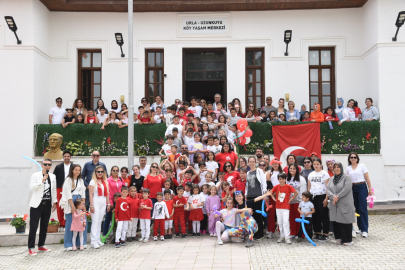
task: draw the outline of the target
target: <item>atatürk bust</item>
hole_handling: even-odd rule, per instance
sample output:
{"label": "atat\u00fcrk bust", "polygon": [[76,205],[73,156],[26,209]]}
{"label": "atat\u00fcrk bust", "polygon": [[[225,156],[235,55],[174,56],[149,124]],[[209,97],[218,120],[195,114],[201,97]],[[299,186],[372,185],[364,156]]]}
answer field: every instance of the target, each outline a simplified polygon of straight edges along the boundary
{"label": "atat\u00fcrk bust", "polygon": [[63,140],[63,136],[62,135],[57,133],[53,133],[49,138],[49,144],[51,149],[43,155],[45,159],[57,160],[61,160],[63,156],[63,153],[61,149],[60,148]]}

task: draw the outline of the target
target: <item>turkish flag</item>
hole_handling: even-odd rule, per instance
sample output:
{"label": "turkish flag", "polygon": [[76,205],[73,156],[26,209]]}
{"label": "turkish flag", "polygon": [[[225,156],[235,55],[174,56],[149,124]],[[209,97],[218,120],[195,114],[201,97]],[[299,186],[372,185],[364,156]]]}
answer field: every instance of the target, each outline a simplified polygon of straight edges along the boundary
{"label": "turkish flag", "polygon": [[289,154],[293,154],[296,156],[310,156],[311,152],[316,152],[318,157],[321,158],[321,148],[320,123],[311,123],[313,124],[286,125],[272,126],[273,141],[274,151],[274,156],[279,158],[284,163],[286,163],[286,159]]}

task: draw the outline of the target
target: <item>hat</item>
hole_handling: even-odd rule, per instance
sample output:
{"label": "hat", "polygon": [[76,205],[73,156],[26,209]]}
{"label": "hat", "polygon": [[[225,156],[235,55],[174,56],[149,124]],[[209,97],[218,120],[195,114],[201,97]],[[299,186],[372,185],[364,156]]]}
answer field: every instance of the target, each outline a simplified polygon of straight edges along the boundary
{"label": "hat", "polygon": [[266,100],[272,100],[272,98],[273,97],[270,96],[266,97]]}

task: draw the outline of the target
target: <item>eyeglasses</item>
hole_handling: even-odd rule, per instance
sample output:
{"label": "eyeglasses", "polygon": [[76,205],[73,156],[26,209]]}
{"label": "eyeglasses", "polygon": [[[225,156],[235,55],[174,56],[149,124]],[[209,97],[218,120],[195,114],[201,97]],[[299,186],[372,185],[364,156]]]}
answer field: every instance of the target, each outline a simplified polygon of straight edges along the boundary
{"label": "eyeglasses", "polygon": [[253,107],[254,109],[254,105],[250,105],[249,107]]}
{"label": "eyeglasses", "polygon": [[310,161],[306,161],[306,162],[303,163],[305,164],[310,164],[311,162]]}
{"label": "eyeglasses", "polygon": [[182,102],[179,101],[177,102],[174,103],[176,104],[180,104]]}
{"label": "eyeglasses", "polygon": [[119,172],[119,170],[112,170],[112,172]]}
{"label": "eyeglasses", "polygon": [[44,162],[43,166],[52,166],[52,164],[47,163],[45,164]]}
{"label": "eyeglasses", "polygon": [[147,102],[147,100],[143,100],[140,102],[144,103],[142,102]]}
{"label": "eyeglasses", "polygon": [[99,157],[101,155],[91,155],[94,157]]}
{"label": "eyeglasses", "polygon": [[104,171],[96,171],[96,173],[104,173]]}
{"label": "eyeglasses", "polygon": [[151,168],[155,168],[155,169],[159,167],[155,166],[151,166]]}
{"label": "eyeglasses", "polygon": [[180,148],[183,150],[187,149],[188,151],[188,149],[189,148],[185,147]]}
{"label": "eyeglasses", "polygon": [[351,156],[350,159],[357,159],[357,156]]}

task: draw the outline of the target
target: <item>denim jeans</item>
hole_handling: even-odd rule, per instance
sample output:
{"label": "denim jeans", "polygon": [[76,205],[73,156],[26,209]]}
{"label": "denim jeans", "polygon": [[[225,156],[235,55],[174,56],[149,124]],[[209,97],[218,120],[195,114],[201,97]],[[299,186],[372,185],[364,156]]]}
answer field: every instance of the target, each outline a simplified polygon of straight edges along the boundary
{"label": "denim jeans", "polygon": [[354,203],[356,213],[360,215],[357,219],[357,224],[361,232],[367,232],[368,234],[368,216],[367,203],[368,189],[366,184],[362,184],[358,185],[353,185],[352,189],[353,193]]}
{"label": "denim jeans", "polygon": [[[72,239],[73,237],[73,232],[69,229],[71,229],[72,219],[72,215],[71,213],[69,214],[65,214],[65,224],[64,243],[64,247],[66,248],[73,247]],[[86,222],[86,226],[83,235],[83,245],[87,245],[87,232],[88,222]],[[74,195],[72,196],[73,202],[76,200],[81,198],[80,195]],[[78,236],[76,239],[76,246],[79,247],[80,245],[80,239]]]}

